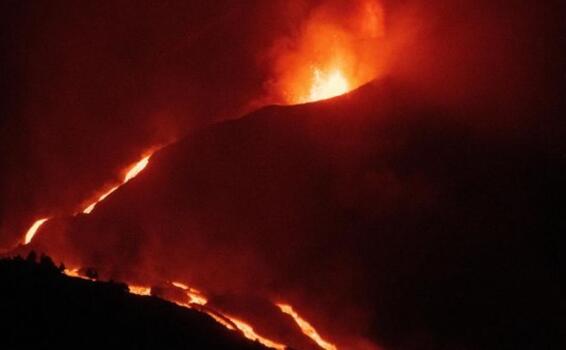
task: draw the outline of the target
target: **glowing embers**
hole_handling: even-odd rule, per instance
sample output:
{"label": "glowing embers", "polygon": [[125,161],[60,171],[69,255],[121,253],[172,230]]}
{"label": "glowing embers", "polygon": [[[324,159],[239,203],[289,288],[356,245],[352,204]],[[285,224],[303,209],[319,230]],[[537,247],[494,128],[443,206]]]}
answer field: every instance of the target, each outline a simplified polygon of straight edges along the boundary
{"label": "glowing embers", "polygon": [[150,154],[139,161],[130,168],[125,175],[123,180],[121,184],[113,187],[109,190],[103,194],[95,201],[85,208],[83,211],[84,214],[90,214],[94,210],[95,206],[115,191],[122,185],[126,183],[135,177],[146,167],[149,162]]}
{"label": "glowing embers", "polygon": [[294,319],[296,323],[300,328],[303,333],[314,341],[322,348],[326,350],[337,350],[337,347],[333,344],[325,340],[321,337],[313,326],[299,315],[290,305],[284,304],[277,304],[277,305],[283,313],[290,315]]}
{"label": "glowing embers", "polygon": [[316,68],[313,71],[313,79],[309,96],[303,100],[306,102],[312,102],[327,99],[341,95],[349,91],[349,86],[348,82],[340,70],[334,70],[328,73],[323,72]]}
{"label": "glowing embers", "polygon": [[29,244],[37,233],[39,229],[49,218],[43,218],[34,222],[33,224],[28,230],[25,235],[24,242],[25,245]]}

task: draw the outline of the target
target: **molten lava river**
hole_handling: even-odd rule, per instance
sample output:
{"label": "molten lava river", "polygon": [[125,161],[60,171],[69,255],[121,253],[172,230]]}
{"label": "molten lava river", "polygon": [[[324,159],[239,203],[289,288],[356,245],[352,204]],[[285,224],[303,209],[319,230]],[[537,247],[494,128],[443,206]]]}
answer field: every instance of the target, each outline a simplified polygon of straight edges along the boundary
{"label": "molten lava river", "polygon": [[[204,312],[229,330],[239,332],[245,337],[253,341],[257,341],[267,347],[284,350],[286,345],[258,334],[248,322],[208,306],[208,298],[199,290],[177,281],[169,282],[169,287],[180,290],[187,296],[183,302],[175,299],[169,300],[180,306]],[[327,350],[337,350],[336,346],[323,338],[311,324],[298,314],[291,305],[279,302],[273,302],[275,306],[284,314],[290,317],[304,335],[312,340],[321,348]],[[122,182],[105,191],[81,211],[82,214],[90,214],[98,204],[107,198],[122,186],[134,178],[145,169],[151,158],[150,153],[125,170]],[[42,218],[35,221],[25,234],[24,245],[29,245],[39,232],[41,227],[50,218]],[[317,85],[313,85],[313,91],[317,98],[332,97],[331,95],[340,91],[332,90],[332,86],[322,86],[320,81],[316,81]],[[135,284],[128,284],[129,292],[133,294],[145,296],[152,296],[152,287]],[[71,277],[91,280],[95,280],[82,273],[79,268],[67,268],[62,272]],[[337,83],[331,79],[330,83]]]}

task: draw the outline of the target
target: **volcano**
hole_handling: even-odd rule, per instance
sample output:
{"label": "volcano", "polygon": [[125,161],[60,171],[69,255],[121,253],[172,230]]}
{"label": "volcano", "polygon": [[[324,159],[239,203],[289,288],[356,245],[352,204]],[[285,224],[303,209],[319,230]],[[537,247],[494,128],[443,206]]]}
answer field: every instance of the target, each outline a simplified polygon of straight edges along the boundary
{"label": "volcano", "polygon": [[[365,342],[369,333],[386,342],[398,343],[421,332],[441,337],[455,336],[454,343],[474,342],[486,347],[553,339],[546,334],[554,325],[546,316],[552,306],[539,290],[553,291],[552,279],[545,272],[539,233],[554,221],[544,207],[545,186],[555,184],[555,171],[539,172],[550,163],[534,139],[486,132],[473,115],[432,104],[398,81],[384,78],[373,82],[349,94],[321,102],[292,106],[269,106],[241,118],[209,127],[155,153],[145,170],[98,205],[92,213],[52,219],[45,223],[30,246],[72,266],[94,267],[102,278],[153,286],[168,281],[178,281],[203,291],[210,307],[251,322],[258,333],[294,347],[301,333],[281,330],[293,323],[275,305],[288,302],[316,327],[324,339],[346,348]],[[525,327],[529,332],[516,336]]]}
{"label": "volcano", "polygon": [[[1,95],[0,148],[0,253],[8,258],[0,280],[10,281],[0,307],[10,311],[11,328],[41,343],[52,326],[30,321],[37,307],[46,321],[55,313],[62,324],[76,326],[82,322],[80,308],[87,305],[97,320],[126,309],[128,313],[114,323],[88,322],[93,331],[115,332],[120,322],[131,324],[123,339],[152,324],[151,344],[165,337],[183,348],[184,332],[200,340],[185,346],[319,350],[553,349],[565,347],[564,219],[566,128],[563,1],[375,0],[223,1],[195,1],[84,3],[62,1],[1,3],[0,68],[7,82]],[[60,269],[44,257],[39,265],[18,257],[33,251],[51,257]],[[64,318],[65,299],[82,300],[69,306],[69,319]],[[85,342],[85,329],[75,339]],[[133,344],[143,344],[144,333]],[[14,299],[34,301],[10,304]]]}

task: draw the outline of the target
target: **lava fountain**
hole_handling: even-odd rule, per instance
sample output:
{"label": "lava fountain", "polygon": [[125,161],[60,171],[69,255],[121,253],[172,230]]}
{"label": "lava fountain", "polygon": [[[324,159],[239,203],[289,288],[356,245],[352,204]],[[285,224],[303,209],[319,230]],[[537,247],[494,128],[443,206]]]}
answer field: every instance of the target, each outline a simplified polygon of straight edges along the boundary
{"label": "lava fountain", "polygon": [[315,8],[306,16],[306,20],[293,29],[293,34],[276,40],[267,56],[269,64],[273,64],[273,76],[269,86],[271,95],[277,103],[296,104],[320,101],[344,94],[380,76],[385,67],[384,21],[384,11],[378,0],[359,0],[345,3],[327,3]]}
{"label": "lava fountain", "polygon": [[341,95],[349,91],[350,90],[348,82],[340,70],[335,70],[329,73],[325,73],[318,69],[313,69],[313,80],[309,95],[305,102],[315,101],[327,99]]}

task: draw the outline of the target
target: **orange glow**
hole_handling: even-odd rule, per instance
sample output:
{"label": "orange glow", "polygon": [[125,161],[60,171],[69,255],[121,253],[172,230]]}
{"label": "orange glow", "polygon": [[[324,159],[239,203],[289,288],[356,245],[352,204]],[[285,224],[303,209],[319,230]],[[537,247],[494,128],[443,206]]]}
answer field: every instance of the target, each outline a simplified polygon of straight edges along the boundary
{"label": "orange glow", "polygon": [[85,276],[84,276],[79,273],[79,269],[75,268],[71,269],[66,269],[62,272],[66,275],[70,277],[78,278],[88,280],[94,281],[95,280]]}
{"label": "orange glow", "polygon": [[204,310],[206,313],[219,323],[225,327],[230,330],[235,330],[235,327],[230,323],[221,317],[214,313],[206,310]]}
{"label": "orange glow", "polygon": [[242,333],[245,337],[253,341],[257,341],[266,346],[272,348],[282,350],[286,349],[286,346],[261,336],[256,333],[252,327],[248,324],[238,319],[232,317],[226,316]]}
{"label": "orange glow", "polygon": [[[212,310],[203,306],[208,302],[205,297],[200,294],[201,302],[194,302],[189,294],[189,302],[184,302],[172,301],[180,306],[185,307],[191,309],[195,309],[205,313],[212,317],[216,321],[225,327],[230,330],[236,330],[233,324],[227,319],[223,316]],[[187,285],[180,282],[172,282],[171,284],[175,286],[184,290],[191,290],[199,292],[195,289],[188,287]]]}
{"label": "orange glow", "polygon": [[325,340],[321,337],[313,326],[299,315],[290,305],[284,304],[277,304],[277,305],[283,313],[290,315],[295,321],[298,326],[299,326],[303,333],[314,341],[322,348],[326,350],[337,350],[337,347],[333,344]]}
{"label": "orange glow", "polygon": [[79,274],[78,269],[74,268],[75,269],[66,269],[62,272],[66,275],[72,277],[76,277],[81,278],[83,277]]}
{"label": "orange glow", "polygon": [[100,196],[99,196],[97,200],[88,205],[83,211],[84,214],[90,214],[94,210],[95,206],[115,191],[122,185],[126,183],[135,177],[146,167],[149,162],[150,154],[136,163],[131,167],[130,167],[125,175],[123,180],[121,184],[112,188]]}
{"label": "orange glow", "polygon": [[151,288],[143,286],[132,285],[128,285],[129,292],[132,294],[147,296],[151,295]]}
{"label": "orange glow", "polygon": [[112,193],[120,187],[118,186],[116,186],[110,189],[110,190],[99,197],[96,202],[91,203],[88,207],[83,210],[83,213],[88,214],[90,214],[97,204],[102,201]]}
{"label": "orange glow", "polygon": [[149,161],[150,156],[146,156],[135,164],[132,168],[130,168],[126,174],[124,179],[123,184],[129,181],[138,175],[147,165]]}
{"label": "orange glow", "polygon": [[174,281],[170,283],[175,287],[185,290],[189,298],[189,303],[174,302],[178,305],[189,308],[196,308],[196,309],[206,313],[223,326],[230,330],[235,330],[236,328],[247,338],[253,341],[257,341],[266,346],[272,348],[282,350],[286,349],[286,346],[259,335],[254,331],[253,327],[241,320],[225,315],[204,307],[208,300],[203,296],[201,292],[183,283]]}
{"label": "orange glow", "polygon": [[204,305],[208,302],[207,298],[206,298],[200,294],[196,293],[192,291],[188,291],[187,294],[189,298],[190,303],[202,305]]}
{"label": "orange glow", "polygon": [[317,69],[313,69],[313,80],[309,95],[305,102],[309,102],[327,99],[344,94],[349,91],[349,85],[346,79],[340,71],[336,70],[326,74]]}
{"label": "orange glow", "polygon": [[272,97],[276,103],[286,103],[293,104],[319,101],[344,94],[378,77],[385,69],[384,14],[379,0],[354,0],[346,2],[325,2],[313,9],[290,35],[275,41],[266,57],[266,62],[273,65],[273,75],[268,85]]}
{"label": "orange glow", "polygon": [[43,218],[34,222],[30,228],[28,230],[25,235],[24,242],[25,245],[29,244],[37,233],[41,225],[45,223],[49,218]]}
{"label": "orange glow", "polygon": [[188,290],[190,288],[187,285],[180,282],[172,282],[171,284],[174,286],[184,290]]}
{"label": "orange glow", "polygon": [[194,304],[205,305],[208,301],[206,297],[198,290],[190,287],[180,282],[172,282],[171,284],[176,287],[184,290],[186,293],[189,299],[189,303]]}
{"label": "orange glow", "polygon": [[174,302],[177,304],[189,308],[195,307],[198,310],[205,312],[223,326],[230,330],[235,330],[236,328],[247,338],[254,341],[257,341],[266,346],[271,348],[283,350],[286,349],[286,346],[264,337],[258,335],[250,325],[238,319],[218,313],[207,308],[203,307],[208,301],[201,292],[196,289],[192,288],[185,284],[180,282],[171,282],[172,285],[185,291],[189,298],[189,303],[184,303]]}

